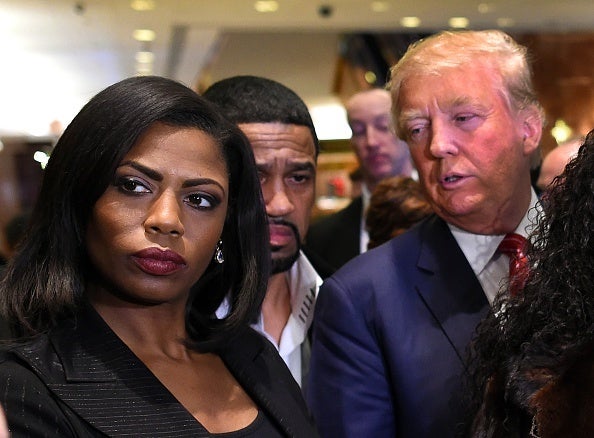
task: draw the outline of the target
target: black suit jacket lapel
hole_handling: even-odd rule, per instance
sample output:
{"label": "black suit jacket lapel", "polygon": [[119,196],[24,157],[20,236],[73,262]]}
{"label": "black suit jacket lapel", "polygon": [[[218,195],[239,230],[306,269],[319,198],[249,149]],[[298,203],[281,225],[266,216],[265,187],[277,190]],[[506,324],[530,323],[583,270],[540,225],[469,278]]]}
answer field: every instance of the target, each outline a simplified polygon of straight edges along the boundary
{"label": "black suit jacket lapel", "polygon": [[144,433],[155,436],[185,436],[208,437],[208,433],[113,332],[93,310],[84,313],[84,324],[76,324],[70,327],[64,327],[50,335],[50,339],[63,364],[65,380],[56,379],[48,384],[49,388],[80,417],[100,431],[110,436],[132,436]]}
{"label": "black suit jacket lapel", "polygon": [[425,274],[420,276],[417,285],[418,292],[440,325],[444,333],[464,364],[465,350],[477,325],[488,310],[488,303],[481,286],[473,271],[446,224],[443,220],[435,216],[427,221],[421,230],[421,246],[418,267]]}
{"label": "black suit jacket lapel", "polygon": [[234,376],[260,407],[266,411],[269,417],[279,425],[288,437],[314,437],[318,435],[311,424],[303,421],[304,416],[308,416],[299,387],[292,377],[288,369],[272,345],[262,337],[250,328],[243,335],[239,337],[220,354],[222,358]]}
{"label": "black suit jacket lapel", "polygon": [[[50,333],[49,340],[53,347],[49,347],[46,338],[28,347],[18,349],[19,354],[32,366],[51,391],[72,411],[65,414],[74,416],[74,421],[83,421],[107,436],[178,436],[209,437],[208,433],[113,332],[92,308],[78,316],[84,323],[78,324],[77,319],[69,320]],[[272,421],[277,423],[287,436],[304,437],[317,437],[311,422],[303,421],[308,415],[299,387],[272,345],[252,329],[248,329],[219,353],[231,372],[246,391],[267,414]]]}

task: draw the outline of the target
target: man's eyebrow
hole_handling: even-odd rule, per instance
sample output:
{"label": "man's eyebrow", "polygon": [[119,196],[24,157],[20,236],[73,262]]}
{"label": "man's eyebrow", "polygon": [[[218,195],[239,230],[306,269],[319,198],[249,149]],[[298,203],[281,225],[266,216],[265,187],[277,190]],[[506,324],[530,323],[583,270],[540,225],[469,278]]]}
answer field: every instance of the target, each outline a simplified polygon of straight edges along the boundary
{"label": "man's eyebrow", "polygon": [[399,114],[397,122],[401,124],[413,120],[421,118],[426,118],[420,111],[416,110],[404,110]]}
{"label": "man's eyebrow", "polygon": [[[286,167],[293,171],[297,170],[298,171],[304,170],[307,171],[315,172],[315,166],[312,162],[308,161],[306,162],[289,162]],[[267,162],[257,162],[256,165],[257,169],[262,170],[267,170],[272,168],[275,166],[271,163]]]}
{"label": "man's eyebrow", "polygon": [[308,171],[315,172],[315,167],[312,162],[307,161],[309,162],[304,162],[290,163],[288,167],[289,167],[293,170],[301,171],[302,170]]}

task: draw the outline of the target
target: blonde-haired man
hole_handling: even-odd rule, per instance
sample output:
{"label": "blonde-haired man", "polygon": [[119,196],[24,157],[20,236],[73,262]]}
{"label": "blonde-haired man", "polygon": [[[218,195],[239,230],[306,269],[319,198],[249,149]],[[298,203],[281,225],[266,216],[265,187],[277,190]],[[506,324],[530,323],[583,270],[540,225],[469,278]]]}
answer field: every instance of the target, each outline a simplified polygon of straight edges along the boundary
{"label": "blonde-haired man", "polygon": [[435,214],[383,246],[363,254],[325,281],[317,303],[308,400],[322,436],[361,437],[452,437],[463,418],[460,402],[466,350],[476,326],[509,273],[510,258],[497,249],[508,233],[526,237],[530,211],[538,200],[530,182],[531,156],[539,145],[542,126],[542,111],[533,91],[525,49],[504,33],[497,31],[443,32],[416,43],[392,69],[390,86],[396,132],[408,145],[422,185]]}

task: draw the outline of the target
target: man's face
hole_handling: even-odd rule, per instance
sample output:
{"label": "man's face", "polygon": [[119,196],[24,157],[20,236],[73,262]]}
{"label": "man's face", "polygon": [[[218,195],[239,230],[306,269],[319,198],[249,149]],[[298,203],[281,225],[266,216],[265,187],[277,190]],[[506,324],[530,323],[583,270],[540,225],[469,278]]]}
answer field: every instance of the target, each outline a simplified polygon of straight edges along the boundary
{"label": "man's face", "polygon": [[253,149],[258,170],[269,222],[271,256],[273,273],[283,272],[289,269],[298,257],[301,244],[308,228],[311,211],[314,201],[315,175],[315,146],[310,130],[304,126],[280,123],[246,123],[238,125],[250,142]]}
{"label": "man's face", "polygon": [[384,90],[372,90],[357,94],[350,99],[347,105],[349,124],[352,131],[351,142],[363,172],[366,184],[372,188],[380,181],[385,178],[398,175],[410,175],[411,168],[409,154],[406,143],[397,138],[392,128],[391,119],[391,99],[389,93]]}
{"label": "man's face", "polygon": [[397,123],[409,146],[423,185],[436,212],[448,222],[468,231],[479,234],[502,234],[516,227],[530,203],[529,157],[539,143],[541,123],[535,110],[512,111],[505,101],[501,77],[481,63],[442,71],[440,75],[419,75],[408,77],[403,84],[396,108]]}

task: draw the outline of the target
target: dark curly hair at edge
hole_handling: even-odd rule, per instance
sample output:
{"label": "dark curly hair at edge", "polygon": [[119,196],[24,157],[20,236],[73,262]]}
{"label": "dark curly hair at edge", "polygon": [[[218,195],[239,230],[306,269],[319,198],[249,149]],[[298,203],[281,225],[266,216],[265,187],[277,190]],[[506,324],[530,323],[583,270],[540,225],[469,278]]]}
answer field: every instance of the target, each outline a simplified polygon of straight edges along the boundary
{"label": "dark curly hair at edge", "polygon": [[[541,201],[543,215],[530,239],[531,244],[528,253],[530,259],[531,273],[523,291],[516,298],[504,293],[499,294],[490,313],[479,326],[471,348],[469,392],[473,394],[469,402],[468,433],[474,420],[482,423],[475,436],[486,437],[504,436],[508,437],[527,436],[531,421],[526,411],[530,397],[547,383],[561,374],[571,365],[575,357],[591,345],[594,338],[594,188],[594,131],[590,131],[576,158],[567,165],[563,174],[555,179]],[[495,402],[485,402],[485,391],[495,398]]]}
{"label": "dark curly hair at edge", "polygon": [[[214,350],[247,325],[256,316],[265,294],[269,270],[268,236],[266,214],[253,154],[247,139],[238,128],[223,117],[215,106],[181,83],[155,76],[129,78],[108,87],[90,100],[72,121],[59,140],[47,165],[41,189],[20,250],[12,260],[0,285],[0,309],[12,325],[16,336],[25,337],[45,332],[62,320],[71,316],[85,303],[85,284],[96,274],[86,254],[85,235],[89,216],[94,205],[112,181],[118,164],[146,130],[156,122],[178,127],[199,129],[215,139],[226,162],[229,178],[229,204],[222,235],[225,262],[221,265],[212,261],[201,278],[193,288],[186,306],[186,324],[189,346],[204,351]],[[225,319],[219,320],[213,314],[230,291],[231,310]]]}

